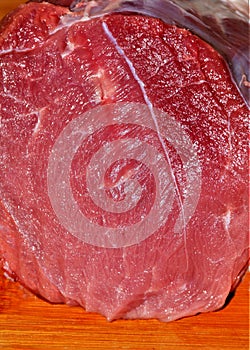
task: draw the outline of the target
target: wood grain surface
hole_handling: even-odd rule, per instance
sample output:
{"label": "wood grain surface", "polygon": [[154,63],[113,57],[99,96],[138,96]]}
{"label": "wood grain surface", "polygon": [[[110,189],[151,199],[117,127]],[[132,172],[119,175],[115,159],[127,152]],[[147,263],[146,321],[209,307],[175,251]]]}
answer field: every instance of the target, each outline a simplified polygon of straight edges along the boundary
{"label": "wood grain surface", "polygon": [[2,277],[0,279],[0,349],[16,350],[33,349],[46,349],[50,350],[61,349],[112,350],[129,349],[160,350],[171,349],[190,350],[194,349],[215,350],[249,350],[249,335],[248,324],[249,320],[248,305],[248,294],[249,272],[237,290],[236,294],[229,304],[221,311],[196,316],[169,323],[164,323],[154,320],[143,320],[129,321],[121,320],[109,323],[101,315],[86,313],[81,307],[71,307],[64,305],[52,305],[34,296],[16,283],[11,282]]}
{"label": "wood grain surface", "polygon": [[249,350],[249,334],[248,325],[249,319],[248,298],[249,272],[237,290],[235,296],[225,308],[216,312],[198,315],[169,323],[164,323],[154,320],[139,320],[133,321],[121,320],[110,323],[106,321],[104,317],[96,314],[86,313],[81,307],[70,307],[66,305],[52,305],[38,298],[22,288],[18,283],[11,282],[2,277],[0,279],[0,349],[17,350],[35,349],[57,350],[61,349],[76,350],[122,350],[126,349],[137,350],[163,350],[167,349],[194,350]]}
{"label": "wood grain surface", "polygon": [[[17,283],[12,282],[6,279],[0,273],[0,349],[17,350],[28,350],[45,349],[51,350],[60,349],[95,350],[130,349],[159,350],[172,349],[189,350],[193,349],[216,350],[249,350],[249,296],[248,292],[249,278],[249,272],[237,290],[235,295],[226,307],[220,311],[196,316],[169,323],[163,323],[155,320],[141,321],[126,321],[122,320],[109,323],[101,315],[86,313],[81,307],[71,307],[64,305],[52,305],[36,297],[24,289]],[[24,1],[18,0],[0,0],[0,17]]]}

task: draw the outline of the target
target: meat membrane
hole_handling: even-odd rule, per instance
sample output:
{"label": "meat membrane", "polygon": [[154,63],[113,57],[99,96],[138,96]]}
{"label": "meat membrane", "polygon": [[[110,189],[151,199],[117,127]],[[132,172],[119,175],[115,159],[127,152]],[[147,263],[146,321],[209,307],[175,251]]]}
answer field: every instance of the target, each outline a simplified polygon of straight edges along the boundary
{"label": "meat membrane", "polygon": [[[208,35],[208,28],[200,11],[195,12],[197,2],[192,0],[193,10],[185,10],[185,3],[162,1],[80,1],[68,2],[52,1],[48,2],[29,2],[8,15],[1,23],[0,43],[0,255],[4,271],[35,293],[52,302],[80,305],[88,311],[101,313],[109,320],[120,319],[155,318],[166,322],[203,312],[213,311],[222,307],[230,292],[235,289],[247,268],[248,260],[248,117],[247,96],[246,47],[243,39],[233,50],[224,47],[221,28]],[[244,9],[230,16],[245,24]],[[239,68],[235,63],[235,55],[239,58]]]}
{"label": "meat membrane", "polygon": [[[227,63],[232,77],[245,100],[249,106],[249,86],[250,74],[249,69],[250,65],[249,52],[249,39],[247,33],[249,33],[249,5],[247,0],[206,0],[204,3],[199,0],[97,0],[93,1],[81,0],[51,0],[50,3],[58,4],[64,6],[69,6],[72,12],[76,12],[84,10],[91,13],[99,15],[116,11],[121,12],[131,11],[159,18],[165,22],[171,24],[175,24],[188,29],[198,35],[213,46],[218,51],[222,54]],[[35,0],[41,2],[42,0]]]}

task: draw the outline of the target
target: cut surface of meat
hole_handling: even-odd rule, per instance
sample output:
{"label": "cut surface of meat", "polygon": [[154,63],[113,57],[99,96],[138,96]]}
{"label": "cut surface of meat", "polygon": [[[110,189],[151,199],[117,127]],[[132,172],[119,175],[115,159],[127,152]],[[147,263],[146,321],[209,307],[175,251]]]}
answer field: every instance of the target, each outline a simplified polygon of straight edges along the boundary
{"label": "cut surface of meat", "polygon": [[122,318],[153,318],[169,321],[203,312],[213,311],[223,306],[229,293],[236,285],[245,270],[248,259],[247,122],[248,110],[232,80],[224,60],[212,47],[187,30],[164,23],[159,19],[137,14],[116,13],[88,18],[79,13],[72,13],[67,8],[43,2],[25,4],[2,21],[0,41],[0,252],[4,268],[10,275],[14,273],[23,285],[52,302],[83,306],[88,311],[101,313],[111,320]]}

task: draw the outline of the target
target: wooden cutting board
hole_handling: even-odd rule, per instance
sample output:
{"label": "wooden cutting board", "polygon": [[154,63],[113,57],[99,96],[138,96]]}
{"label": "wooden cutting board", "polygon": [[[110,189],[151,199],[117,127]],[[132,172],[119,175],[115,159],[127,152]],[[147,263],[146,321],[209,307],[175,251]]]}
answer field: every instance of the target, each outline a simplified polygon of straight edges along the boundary
{"label": "wooden cutting board", "polygon": [[[248,296],[249,272],[237,290],[235,296],[225,308],[217,312],[192,317],[169,323],[162,323],[156,320],[118,321],[109,323],[101,316],[94,314],[86,313],[81,307],[71,307],[64,305],[52,305],[41,300],[22,288],[18,283],[10,282],[0,274],[0,349],[17,350],[28,350],[44,349],[53,350],[57,349],[98,350],[119,350],[128,349],[137,350],[141,349],[150,350],[178,349],[183,350],[201,349],[206,350],[249,350],[249,301]],[[25,1],[19,0],[0,0],[0,17]]]}
{"label": "wooden cutting board", "polygon": [[64,305],[52,305],[32,295],[17,283],[13,283],[0,276],[0,349],[11,350],[35,350],[39,349],[50,350],[59,350],[63,349],[72,350],[129,350],[168,350],[245,350],[249,350],[248,309],[248,298],[249,272],[237,290],[235,295],[228,305],[220,311],[196,316],[169,323],[164,323],[154,320],[141,320],[131,321],[121,320],[109,323],[101,315],[86,313],[81,307],[71,307]]}

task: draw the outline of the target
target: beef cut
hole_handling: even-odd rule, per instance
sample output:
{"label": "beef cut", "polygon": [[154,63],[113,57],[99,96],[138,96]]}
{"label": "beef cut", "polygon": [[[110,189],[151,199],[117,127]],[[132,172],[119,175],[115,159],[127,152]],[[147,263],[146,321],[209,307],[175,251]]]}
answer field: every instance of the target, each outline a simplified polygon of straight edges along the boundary
{"label": "beef cut", "polygon": [[234,82],[224,60],[215,49],[188,30],[166,23],[156,18],[132,12],[86,15],[85,8],[70,12],[69,8],[44,2],[40,3],[31,2],[20,7],[2,21],[0,39],[0,252],[4,271],[15,276],[27,288],[51,302],[82,306],[88,311],[101,313],[109,320],[121,318],[155,318],[166,321],[215,310],[223,306],[230,291],[235,288],[246,268],[248,258],[247,123],[248,109]]}

